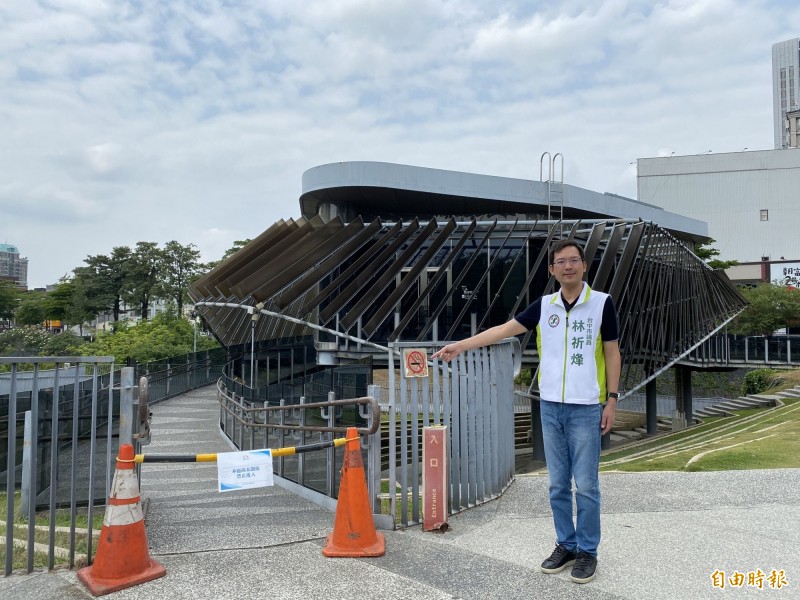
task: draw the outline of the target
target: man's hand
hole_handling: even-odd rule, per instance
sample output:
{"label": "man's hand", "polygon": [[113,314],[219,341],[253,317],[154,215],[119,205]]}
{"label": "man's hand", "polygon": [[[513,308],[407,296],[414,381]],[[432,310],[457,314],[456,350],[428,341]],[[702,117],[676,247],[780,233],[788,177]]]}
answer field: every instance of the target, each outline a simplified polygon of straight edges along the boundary
{"label": "man's hand", "polygon": [[601,421],[601,430],[603,435],[604,435],[611,431],[613,425],[615,420],[617,400],[614,398],[607,398],[603,411]]}
{"label": "man's hand", "polygon": [[459,342],[455,342],[445,346],[431,356],[431,358],[440,358],[444,361],[449,362],[459,355],[463,350],[459,346]]}

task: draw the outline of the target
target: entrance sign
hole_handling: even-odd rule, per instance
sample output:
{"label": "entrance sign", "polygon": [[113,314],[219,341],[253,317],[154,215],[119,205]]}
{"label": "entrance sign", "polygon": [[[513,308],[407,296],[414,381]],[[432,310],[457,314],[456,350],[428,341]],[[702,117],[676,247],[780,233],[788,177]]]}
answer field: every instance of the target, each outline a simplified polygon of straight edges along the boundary
{"label": "entrance sign", "polygon": [[423,471],[422,481],[423,489],[423,531],[430,531],[434,530],[444,532],[448,529],[449,499],[447,480],[447,458],[448,430],[446,426],[423,427]]}
{"label": "entrance sign", "polygon": [[218,482],[218,491],[223,492],[264,487],[274,485],[273,476],[272,458],[270,448],[243,452],[226,452],[217,454]]}
{"label": "entrance sign", "polygon": [[407,378],[412,377],[429,377],[427,358],[425,349],[419,348],[409,348],[402,351],[403,355],[404,376]]}

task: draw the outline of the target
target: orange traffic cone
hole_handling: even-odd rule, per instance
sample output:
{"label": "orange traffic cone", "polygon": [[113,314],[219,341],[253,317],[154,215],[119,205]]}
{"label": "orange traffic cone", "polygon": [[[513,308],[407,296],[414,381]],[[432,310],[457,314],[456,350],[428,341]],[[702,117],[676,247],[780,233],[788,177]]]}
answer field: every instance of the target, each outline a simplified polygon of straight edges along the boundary
{"label": "orange traffic cone", "polygon": [[329,535],[321,553],[327,557],[375,557],[385,555],[385,542],[383,534],[376,532],[373,520],[357,429],[351,426],[347,431],[347,439],[342,469],[342,473],[333,532]]}
{"label": "orange traffic cone", "polygon": [[78,571],[77,576],[94,596],[104,595],[164,576],[166,572],[164,566],[150,559],[137,480],[134,470],[134,450],[132,445],[123,443],[120,447],[110,496],[108,500],[98,546],[93,564]]}

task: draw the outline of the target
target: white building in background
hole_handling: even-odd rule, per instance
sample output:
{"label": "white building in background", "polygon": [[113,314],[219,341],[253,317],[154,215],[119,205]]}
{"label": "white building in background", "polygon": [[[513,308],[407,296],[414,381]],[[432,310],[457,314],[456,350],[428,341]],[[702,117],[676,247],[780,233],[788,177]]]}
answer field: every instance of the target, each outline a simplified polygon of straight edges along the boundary
{"label": "white building in background", "polygon": [[708,235],[717,241],[713,246],[721,251],[720,258],[753,265],[750,269],[738,269],[728,273],[732,279],[743,281],[770,281],[782,278],[781,264],[800,263],[800,149],[787,149],[638,159],[637,185],[639,201],[660,207],[668,211],[704,221],[708,224]]}
{"label": "white building in background", "polygon": [[20,256],[19,249],[13,245],[2,243],[0,246],[0,277],[10,280],[18,287],[27,290],[28,259]]}
{"label": "white building in background", "polygon": [[797,132],[800,126],[800,37],[773,44],[772,51],[774,141],[775,149],[797,147]]}

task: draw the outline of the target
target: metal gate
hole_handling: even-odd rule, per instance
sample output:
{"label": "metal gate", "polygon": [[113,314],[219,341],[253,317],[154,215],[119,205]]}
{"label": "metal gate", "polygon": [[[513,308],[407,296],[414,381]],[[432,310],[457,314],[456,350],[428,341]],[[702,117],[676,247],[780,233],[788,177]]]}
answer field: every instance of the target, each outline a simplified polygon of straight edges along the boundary
{"label": "metal gate", "polygon": [[450,363],[432,360],[428,377],[408,377],[402,364],[396,364],[403,349],[418,348],[427,357],[447,342],[397,342],[390,344],[388,359],[389,368],[388,465],[388,497],[391,514],[397,524],[403,526],[419,524],[422,518],[420,506],[422,452],[422,427],[440,425],[447,427],[449,435],[448,453],[449,513],[453,514],[498,497],[514,479],[514,434],[513,379],[521,364],[520,344],[516,338],[510,338],[495,345],[463,353]]}

